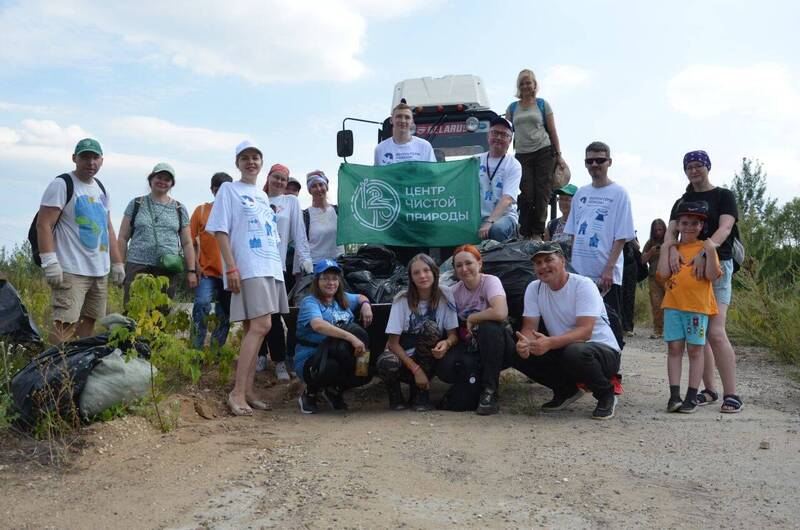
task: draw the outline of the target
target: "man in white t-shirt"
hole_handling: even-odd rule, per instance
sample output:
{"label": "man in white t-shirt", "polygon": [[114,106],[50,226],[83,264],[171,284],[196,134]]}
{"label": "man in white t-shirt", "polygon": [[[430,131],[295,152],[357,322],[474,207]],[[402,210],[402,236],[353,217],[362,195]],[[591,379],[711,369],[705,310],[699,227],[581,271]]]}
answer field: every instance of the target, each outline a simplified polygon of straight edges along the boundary
{"label": "man in white t-shirt", "polygon": [[[613,417],[617,401],[612,380],[617,374],[620,364],[620,347],[610,326],[603,300],[591,279],[567,272],[565,259],[558,242],[547,242],[533,255],[532,259],[538,279],[528,284],[524,297],[523,326],[517,334],[516,356],[509,363],[530,378],[554,391],[553,399],[541,406],[545,412],[561,410],[584,395],[576,384],[584,384],[598,401],[592,419],[605,420]],[[539,332],[540,320],[545,324],[547,334]]]}
{"label": "man in white t-shirt", "polygon": [[603,296],[605,302],[621,315],[621,293],[623,262],[622,250],[625,242],[635,238],[635,234],[630,199],[626,190],[608,177],[608,171],[612,163],[609,146],[602,142],[592,142],[585,150],[585,165],[592,179],[591,184],[581,187],[573,197],[570,211],[563,233],[573,235],[571,264],[578,273],[595,281]]}
{"label": "man in white t-shirt", "polygon": [[403,102],[393,108],[391,119],[392,127],[392,137],[380,142],[376,147],[374,153],[374,165],[379,166],[388,165],[401,162],[416,161],[436,162],[436,158],[431,144],[427,141],[411,135],[411,128],[414,124],[412,108]]}
{"label": "man in white t-shirt", "polygon": [[37,237],[44,276],[51,288],[53,327],[49,339],[53,345],[70,340],[73,336],[86,337],[92,334],[96,319],[105,316],[107,300],[107,278],[110,269],[113,282],[121,286],[125,275],[109,211],[109,197],[95,176],[103,165],[103,154],[100,144],[95,139],[87,138],[77,142],[72,159],[75,164],[74,171],[54,179],[43,194],[37,219]]}
{"label": "man in white t-shirt", "polygon": [[489,152],[479,155],[479,183],[480,187],[481,223],[479,230],[479,238],[504,241],[516,235],[518,224],[518,215],[515,198],[519,195],[522,170],[520,164],[514,156],[508,156],[507,152],[512,140],[513,126],[505,119],[499,116],[490,121],[489,138]]}

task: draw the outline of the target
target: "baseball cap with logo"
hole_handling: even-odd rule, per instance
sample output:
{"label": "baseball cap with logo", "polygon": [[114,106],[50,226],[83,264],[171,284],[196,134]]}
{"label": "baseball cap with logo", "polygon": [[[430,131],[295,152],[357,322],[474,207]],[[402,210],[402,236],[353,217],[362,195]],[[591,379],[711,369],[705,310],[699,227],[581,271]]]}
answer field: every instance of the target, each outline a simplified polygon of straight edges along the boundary
{"label": "baseball cap with logo", "polygon": [[532,259],[539,255],[545,254],[549,254],[558,253],[563,255],[562,249],[559,243],[554,241],[544,242],[537,248],[531,257]]}
{"label": "baseball cap with logo", "polygon": [[78,142],[76,146],[74,151],[74,155],[78,155],[83,152],[91,152],[96,154],[100,156],[103,156],[102,148],[97,140],[90,138],[84,138]]}
{"label": "baseball cap with logo", "polygon": [[332,259],[323,259],[314,264],[313,271],[315,275],[319,275],[329,270],[334,269],[338,272],[343,271],[336,261]]}
{"label": "baseball cap with logo", "polygon": [[490,122],[490,127],[497,125],[500,125],[506,128],[513,133],[514,130],[513,125],[506,119],[500,116],[495,116]]}
{"label": "baseball cap with logo", "polygon": [[693,202],[685,201],[679,204],[675,215],[678,217],[685,215],[689,215],[698,217],[704,220],[708,218],[708,202],[702,201]]}

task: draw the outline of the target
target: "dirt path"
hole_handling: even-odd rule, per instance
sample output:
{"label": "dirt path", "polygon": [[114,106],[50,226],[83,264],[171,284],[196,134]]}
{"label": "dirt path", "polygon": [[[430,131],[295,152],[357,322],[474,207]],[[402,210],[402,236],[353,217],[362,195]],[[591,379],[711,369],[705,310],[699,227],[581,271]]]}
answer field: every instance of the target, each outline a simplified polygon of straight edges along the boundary
{"label": "dirt path", "polygon": [[[757,353],[740,354],[741,393],[747,402],[741,415],[721,415],[716,407],[707,407],[692,416],[663,413],[666,399],[663,343],[633,338],[625,349],[623,367],[625,391],[616,418],[606,423],[589,420],[594,403],[589,395],[561,414],[541,414],[537,406],[551,397],[545,389],[504,375],[501,415],[485,418],[469,413],[389,413],[375,387],[351,399],[351,413],[301,416],[293,400],[252,418],[200,419],[186,402],[183,426],[170,434],[157,434],[142,418],[127,418],[91,427],[83,452],[73,469],[63,474],[34,464],[0,463],[0,527],[7,528],[427,528],[547,528],[649,527],[800,528],[800,387]],[[269,389],[274,398],[290,395],[285,386]]]}

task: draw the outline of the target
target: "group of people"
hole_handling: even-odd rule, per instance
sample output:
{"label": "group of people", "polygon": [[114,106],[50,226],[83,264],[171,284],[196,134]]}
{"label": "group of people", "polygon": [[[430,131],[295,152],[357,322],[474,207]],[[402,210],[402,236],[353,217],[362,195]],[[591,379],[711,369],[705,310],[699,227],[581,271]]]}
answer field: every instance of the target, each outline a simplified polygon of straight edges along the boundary
{"label": "group of people", "polygon": [[[296,196],[301,186],[282,163],[270,166],[263,189],[256,185],[264,163],[263,149],[247,140],[234,149],[239,179],[216,172],[210,181],[214,201],[198,206],[190,217],[185,206],[171,196],[177,173],[168,163],[157,163],[146,179],[151,192],[128,202],[117,237],[111,223],[107,190],[96,177],[104,160],[99,142],[89,138],[79,141],[72,157],[76,169],[55,179],[44,192],[38,216],[37,232],[42,268],[52,289],[53,343],[91,334],[95,320],[105,314],[108,278],[124,287],[126,304],[134,277],[146,273],[168,276],[171,295],[184,272],[188,287],[195,290],[193,346],[203,347],[212,300],[218,323],[211,338],[212,346],[225,344],[231,322],[242,322],[244,328],[229,407],[238,416],[269,408],[252,386],[260,352],[272,356],[277,378],[288,380],[293,370],[306,386],[298,402],[303,413],[315,413],[322,398],[335,410],[347,408],[342,392],[379,376],[386,384],[390,409],[430,409],[430,380],[435,377],[453,385],[438,406],[451,409],[472,408],[482,415],[499,411],[499,372],[510,366],[553,390],[553,398],[542,406],[545,411],[561,410],[590,390],[597,401],[593,418],[613,418],[617,400],[614,387],[623,348],[611,329],[609,312],[620,313],[624,244],[636,238],[628,192],[608,177],[612,162],[610,146],[597,140],[586,147],[584,162],[592,183],[579,188],[571,184],[555,190],[563,216],[545,224],[555,167],[563,164],[551,105],[537,96],[538,85],[532,71],[524,69],[517,78],[517,100],[490,123],[487,152],[479,156],[481,220],[478,236],[503,241],[518,235],[541,242],[531,259],[538,278],[525,289],[522,328],[514,334],[508,324],[508,302],[500,279],[481,272],[481,254],[472,244],[455,248],[452,261],[458,284],[448,289],[439,283],[439,267],[429,255],[418,252],[406,261],[410,287],[393,301],[386,330],[386,351],[371,354],[366,330],[374,318],[366,296],[345,292],[337,257],[344,250],[336,244],[337,207],[327,202],[328,178],[320,169],[307,174],[306,184],[314,202],[303,211]],[[704,151],[687,153],[683,168],[691,184],[673,207],[669,224],[655,221],[641,259],[650,265],[655,334],[662,334],[657,316],[664,307],[664,337],[669,345],[669,411],[689,412],[720,397],[713,384],[716,365],[723,381],[723,412],[739,412],[743,402],[736,392],[735,354],[725,333],[725,317],[731,294],[731,231],[738,215],[732,193],[709,182],[710,159]],[[436,161],[431,144],[413,135],[413,109],[402,102],[392,110],[392,136],[375,147],[376,166],[408,161]],[[289,314],[288,292],[298,274],[313,274],[311,294],[300,303],[296,335],[287,336],[282,315]],[[679,387],[682,352],[686,346],[690,361],[689,388],[682,400]],[[409,398],[403,396],[402,383],[409,385]],[[516,156],[506,156],[513,140]]]}

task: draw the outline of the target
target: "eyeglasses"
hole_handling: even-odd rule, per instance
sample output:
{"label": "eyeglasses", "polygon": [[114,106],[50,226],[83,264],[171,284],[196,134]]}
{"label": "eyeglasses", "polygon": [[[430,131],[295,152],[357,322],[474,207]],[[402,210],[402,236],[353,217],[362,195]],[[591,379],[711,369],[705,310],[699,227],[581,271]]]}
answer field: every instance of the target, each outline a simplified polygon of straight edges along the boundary
{"label": "eyeglasses", "polygon": [[690,171],[694,170],[698,170],[705,167],[705,165],[703,164],[690,164],[686,166],[685,171],[689,172]]}
{"label": "eyeglasses", "polygon": [[608,158],[603,157],[599,157],[597,158],[586,158],[584,163],[588,166],[595,165],[601,165],[605,163],[610,159]]}
{"label": "eyeglasses", "polygon": [[507,132],[494,130],[490,130],[489,132],[490,136],[492,136],[502,138],[510,138],[511,134]]}

